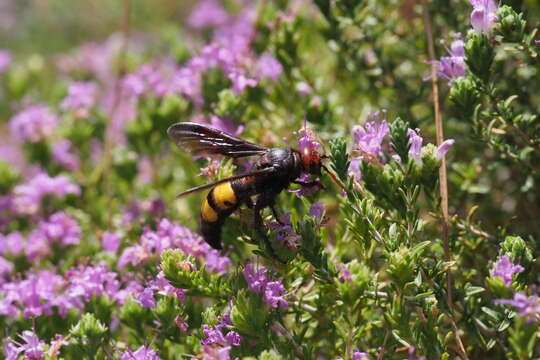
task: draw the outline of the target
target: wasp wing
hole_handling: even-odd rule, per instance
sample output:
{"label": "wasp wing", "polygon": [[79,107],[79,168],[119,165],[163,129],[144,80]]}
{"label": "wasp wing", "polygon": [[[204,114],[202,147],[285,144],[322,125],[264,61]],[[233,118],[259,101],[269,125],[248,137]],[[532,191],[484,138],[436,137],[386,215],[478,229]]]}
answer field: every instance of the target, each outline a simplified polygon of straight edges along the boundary
{"label": "wasp wing", "polygon": [[181,149],[185,149],[196,155],[214,155],[218,154],[234,158],[258,155],[265,153],[268,148],[238,138],[216,129],[202,124],[187,122],[172,124],[167,131],[168,135],[177,145]]}
{"label": "wasp wing", "polygon": [[252,176],[267,175],[271,174],[275,172],[275,168],[271,167],[253,171],[242,174],[236,175],[226,178],[210,183],[198,186],[187,190],[177,195],[176,198],[180,198],[193,193],[211,188],[222,183]]}

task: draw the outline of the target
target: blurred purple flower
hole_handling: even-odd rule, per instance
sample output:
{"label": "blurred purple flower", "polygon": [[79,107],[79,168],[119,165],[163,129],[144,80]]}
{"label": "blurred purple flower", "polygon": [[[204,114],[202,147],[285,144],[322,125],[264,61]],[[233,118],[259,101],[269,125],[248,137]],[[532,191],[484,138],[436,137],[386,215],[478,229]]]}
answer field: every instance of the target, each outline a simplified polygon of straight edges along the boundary
{"label": "blurred purple flower", "polygon": [[524,268],[520,265],[513,265],[508,255],[499,256],[493,268],[490,276],[496,277],[497,276],[501,278],[507,287],[511,285],[512,281],[512,275],[523,272]]}
{"label": "blurred purple flower", "polygon": [[86,302],[90,301],[93,296],[107,296],[111,299],[115,299],[116,294],[120,288],[120,284],[117,278],[117,273],[109,271],[104,264],[93,266],[89,266],[72,269],[65,275],[70,284],[68,289],[66,291],[66,295],[72,298],[80,298]]}
{"label": "blurred purple flower", "polygon": [[232,263],[229,257],[221,256],[219,251],[214,249],[209,249],[205,257],[205,262],[207,270],[214,271],[220,274],[226,274],[228,268],[232,266]]}
{"label": "blurred purple flower", "polygon": [[20,343],[12,340],[6,345],[5,350],[6,360],[15,360],[20,353],[24,354],[24,358],[30,360],[39,360],[44,356],[44,352],[45,342],[39,339],[35,333],[28,330],[24,330],[19,336],[24,343]]}
{"label": "blurred purple flower", "polygon": [[51,135],[55,129],[59,121],[58,116],[51,111],[45,104],[37,104],[36,105],[32,105],[12,117],[9,124],[11,136],[12,136],[19,141],[25,141],[34,143],[43,140]]}
{"label": "blurred purple flower", "polygon": [[23,235],[19,232],[12,232],[5,235],[0,232],[0,254],[5,255],[12,255],[16,256],[21,254],[24,249],[24,240]]}
{"label": "blurred purple flower", "polygon": [[146,308],[154,308],[156,305],[153,290],[148,287],[143,290],[143,291],[139,293],[136,299],[137,303],[143,307]]}
{"label": "blurred purple flower", "polygon": [[230,355],[229,355],[231,348],[230,346],[224,347],[217,347],[213,346],[203,345],[202,348],[202,355],[201,353],[202,360],[230,360]]}
{"label": "blurred purple flower", "polygon": [[180,315],[178,315],[175,319],[175,323],[182,332],[186,332],[189,328],[189,326],[187,322],[185,322],[184,318]]}
{"label": "blurred purple flower", "polygon": [[69,170],[74,171],[80,169],[80,163],[78,155],[75,152],[70,141],[66,139],[62,139],[54,144],[52,147],[52,151],[53,161],[59,165],[64,167]]}
{"label": "blurred purple flower", "polygon": [[354,350],[352,356],[352,360],[356,360],[369,359],[369,355],[367,353],[358,351],[359,350]]}
{"label": "blurred purple flower", "polygon": [[80,195],[80,189],[78,185],[71,183],[68,177],[63,175],[52,177],[45,173],[39,173],[26,183],[18,185],[14,188],[13,192],[15,196],[14,201],[14,207],[19,214],[28,215],[33,215],[37,213],[40,207],[41,200],[46,196],[64,197],[69,194]]}
{"label": "blurred purple flower", "polygon": [[519,316],[525,319],[529,322],[534,322],[538,320],[540,313],[540,306],[539,299],[537,294],[535,294],[530,297],[520,292],[516,292],[513,299],[499,299],[494,301],[495,303],[502,304],[510,305],[516,308]]}
{"label": "blurred purple flower", "polygon": [[0,284],[2,284],[3,280],[2,282],[3,275],[10,274],[13,272],[14,267],[13,263],[5,259],[4,257],[0,256]]}
{"label": "blurred purple flower", "polygon": [[225,132],[232,135],[236,136],[240,135],[245,128],[245,126],[236,124],[232,120],[219,117],[215,115],[211,115],[210,119],[210,123],[213,127],[217,129]]}
{"label": "blurred purple flower", "polygon": [[273,81],[277,81],[279,77],[283,71],[283,68],[281,64],[274,56],[267,52],[264,52],[259,58],[256,65],[256,71],[259,78],[265,77],[270,79]]}
{"label": "blurred purple flower", "polygon": [[189,99],[193,100],[196,104],[202,104],[203,100],[201,91],[202,81],[202,73],[198,70],[188,67],[184,67],[176,71],[172,78],[171,83],[171,91],[174,93],[178,93],[183,95]]}
{"label": "blurred purple flower", "polygon": [[426,360],[426,357],[424,356],[418,356],[416,355],[416,351],[415,347],[409,347],[408,352],[408,360]]}
{"label": "blurred purple flower", "polygon": [[316,202],[311,206],[309,211],[309,215],[314,218],[320,223],[323,219],[325,211],[325,206],[324,204],[320,202]]}
{"label": "blurred purple flower", "polygon": [[238,69],[238,70],[233,71],[228,74],[228,78],[231,80],[235,93],[240,94],[244,91],[246,87],[256,87],[258,83],[255,79],[251,78],[247,75],[242,70]]}
{"label": "blurred purple flower", "polygon": [[418,162],[422,159],[420,157],[422,144],[423,140],[421,136],[419,134],[419,129],[414,130],[409,128],[407,133],[409,138],[409,143],[410,147],[409,149],[409,153],[417,163]]}
{"label": "blurred purple flower", "polygon": [[493,25],[498,19],[496,15],[498,8],[494,0],[469,0],[469,3],[473,6],[473,10],[471,14],[471,24],[475,31],[479,33],[488,33],[491,29]]}
{"label": "blurred purple flower", "polygon": [[117,252],[120,245],[121,239],[120,235],[118,233],[114,232],[105,231],[102,236],[102,246],[103,248],[106,252],[115,253]]}
{"label": "blurred purple flower", "polygon": [[80,242],[81,234],[81,229],[76,221],[63,212],[56,212],[50,216],[48,220],[39,224],[38,231],[42,232],[50,243],[57,242],[66,245],[78,244]]}
{"label": "blurred purple flower", "polygon": [[130,350],[125,351],[121,356],[121,360],[159,360],[161,359],[155,350],[150,349],[150,348],[145,345],[143,345],[134,352]]}
{"label": "blurred purple flower", "polygon": [[218,27],[224,25],[229,21],[230,17],[227,11],[222,6],[218,0],[204,0],[197,2],[188,19],[188,25],[193,28],[198,29],[209,27]]}
{"label": "blurred purple flower", "polygon": [[11,64],[11,62],[12,60],[10,51],[2,49],[0,49],[0,74],[4,73]]}
{"label": "blurred purple flower", "polygon": [[285,294],[285,289],[283,285],[282,285],[280,281],[273,281],[267,283],[264,292],[263,299],[270,307],[275,308],[279,307],[283,309],[288,309],[288,302],[283,298],[288,294]]}
{"label": "blurred purple flower", "polygon": [[268,281],[268,278],[266,274],[266,268],[262,267],[255,271],[253,264],[247,264],[244,270],[244,277],[247,283],[250,290],[256,293],[261,293],[264,289]]}
{"label": "blurred purple flower", "polygon": [[201,340],[203,345],[217,344],[221,344],[223,345],[227,343],[227,341],[220,330],[221,329],[216,329],[207,325],[203,325],[203,335],[207,337],[206,338]]}
{"label": "blurred purple flower", "polygon": [[296,84],[296,89],[300,95],[304,97],[312,93],[313,91],[313,90],[310,85],[305,82],[300,82]]}
{"label": "blurred purple flower", "polygon": [[147,156],[141,156],[140,160],[139,160],[137,165],[139,178],[141,183],[144,184],[149,184],[153,182],[155,174],[155,171],[152,163],[149,157]]}
{"label": "blurred purple flower", "polygon": [[43,315],[52,315],[52,308],[56,306],[62,314],[67,305],[64,299],[59,296],[58,292],[65,284],[63,278],[59,275],[44,270],[34,274],[30,274],[27,279],[3,284],[0,292],[5,295],[0,301],[0,314],[12,317],[18,316],[19,310],[16,305],[23,311],[24,318],[26,319]]}
{"label": "blurred purple flower", "polygon": [[225,335],[226,343],[229,345],[236,346],[240,346],[242,339],[242,337],[235,331],[230,331]]}
{"label": "blurred purple flower", "polygon": [[451,139],[447,139],[449,140],[446,140],[437,148],[435,153],[435,157],[440,160],[441,159],[445,156],[448,151],[453,145],[455,141],[456,140]]}
{"label": "blurred purple flower", "polygon": [[61,103],[60,107],[65,110],[73,110],[78,118],[87,118],[89,115],[89,110],[96,104],[98,89],[97,85],[93,82],[72,82],[69,86],[67,95]]}

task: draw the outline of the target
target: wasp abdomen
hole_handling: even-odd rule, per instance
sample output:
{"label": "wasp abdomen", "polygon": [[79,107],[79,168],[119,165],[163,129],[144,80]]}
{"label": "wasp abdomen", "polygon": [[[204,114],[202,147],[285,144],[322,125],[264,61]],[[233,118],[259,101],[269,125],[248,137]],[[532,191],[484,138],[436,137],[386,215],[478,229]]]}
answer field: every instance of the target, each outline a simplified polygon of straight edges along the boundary
{"label": "wasp abdomen", "polygon": [[201,205],[201,232],[206,242],[216,249],[222,249],[220,238],[221,234],[221,230],[223,223],[228,216],[237,209],[241,201],[240,191],[242,187],[240,182],[236,181],[230,181],[220,184],[211,189]]}

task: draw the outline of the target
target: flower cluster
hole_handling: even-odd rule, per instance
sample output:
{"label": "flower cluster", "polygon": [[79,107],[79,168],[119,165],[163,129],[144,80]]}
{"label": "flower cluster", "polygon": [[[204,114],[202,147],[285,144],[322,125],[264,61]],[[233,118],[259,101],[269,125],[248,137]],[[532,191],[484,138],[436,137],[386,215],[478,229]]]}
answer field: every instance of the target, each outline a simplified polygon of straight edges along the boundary
{"label": "flower cluster", "polygon": [[244,277],[250,290],[256,293],[262,293],[264,302],[272,308],[276,308],[287,309],[289,305],[285,298],[288,294],[285,293],[285,288],[280,280],[270,281],[267,274],[268,270],[266,268],[262,267],[256,271],[253,264],[247,264],[244,270]]}

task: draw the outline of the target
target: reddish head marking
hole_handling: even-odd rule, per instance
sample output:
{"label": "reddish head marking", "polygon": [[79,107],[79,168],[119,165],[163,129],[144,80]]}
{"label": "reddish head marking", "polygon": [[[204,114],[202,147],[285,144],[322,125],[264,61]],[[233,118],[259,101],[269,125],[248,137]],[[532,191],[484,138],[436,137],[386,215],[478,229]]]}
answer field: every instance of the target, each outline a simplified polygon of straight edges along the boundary
{"label": "reddish head marking", "polygon": [[311,147],[304,147],[301,151],[301,155],[303,168],[305,172],[312,174],[321,175],[321,157],[317,150]]}

